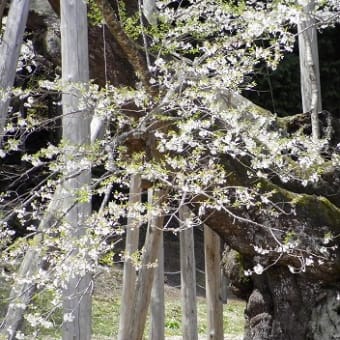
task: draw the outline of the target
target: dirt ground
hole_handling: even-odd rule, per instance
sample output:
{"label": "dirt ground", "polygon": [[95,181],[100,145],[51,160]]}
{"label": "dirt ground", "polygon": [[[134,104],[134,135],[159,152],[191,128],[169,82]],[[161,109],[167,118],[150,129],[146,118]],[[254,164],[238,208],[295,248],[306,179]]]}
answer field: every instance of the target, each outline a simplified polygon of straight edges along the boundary
{"label": "dirt ground", "polygon": [[[243,336],[229,336],[225,335],[224,340],[242,340],[243,338]],[[164,339],[166,340],[182,340],[184,339],[180,336],[175,336],[173,337],[168,337]],[[199,335],[198,340],[207,340],[207,336],[200,336]]]}
{"label": "dirt ground", "polygon": [[[243,338],[243,336],[231,336],[225,335],[224,340],[242,340]],[[166,337],[165,340],[183,340],[183,337],[181,336],[175,336],[171,337]],[[96,340],[114,340],[110,337],[94,337],[91,339]],[[200,336],[199,335],[198,340],[207,340],[207,336]]]}

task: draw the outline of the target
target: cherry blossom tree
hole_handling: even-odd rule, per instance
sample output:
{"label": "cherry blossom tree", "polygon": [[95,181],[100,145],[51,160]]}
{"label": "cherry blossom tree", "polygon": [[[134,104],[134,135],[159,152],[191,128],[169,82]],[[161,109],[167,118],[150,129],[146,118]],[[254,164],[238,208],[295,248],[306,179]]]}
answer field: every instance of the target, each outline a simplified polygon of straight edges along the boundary
{"label": "cherry blossom tree", "polygon": [[[255,65],[264,64],[275,69],[285,53],[291,52],[296,39],[293,28],[299,23],[303,8],[294,1],[150,1],[122,1],[118,7],[107,0],[97,0],[97,23],[89,28],[90,73],[94,81],[78,88],[76,92],[78,111],[67,113],[64,122],[83,111],[92,111],[103,138],[88,145],[90,134],[87,117],[83,116],[87,131],[84,142],[77,152],[63,152],[70,147],[65,139],[52,142],[31,152],[25,152],[28,136],[39,131],[47,122],[35,103],[59,92],[70,94],[64,84],[50,79],[35,81],[36,86],[21,97],[28,110],[24,118],[13,110],[8,118],[5,141],[1,153],[4,158],[14,154],[22,161],[19,176],[33,173],[38,166],[43,168],[39,182],[25,191],[35,195],[22,195],[20,186],[7,183],[2,198],[5,208],[1,232],[4,240],[1,261],[18,266],[23,254],[34,253],[46,266],[31,267],[38,262],[23,261],[34,274],[29,286],[37,288],[36,295],[48,290],[52,295],[54,306],[60,306],[65,285],[65,265],[74,255],[75,274],[96,273],[100,257],[112,250],[109,238],[125,232],[131,206],[126,193],[132,178],[140,177],[142,190],[153,187],[153,205],[132,203],[140,210],[133,223],[138,225],[148,223],[146,211],[152,216],[142,258],[135,260],[139,270],[133,302],[134,308],[125,339],[141,339],[146,317],[145,308],[150,302],[154,263],[159,255],[159,242],[163,227],[170,229],[180,223],[179,210],[186,207],[194,213],[192,225],[207,224],[239,255],[243,283],[247,281],[246,339],[327,339],[338,333],[340,326],[337,320],[339,265],[338,235],[340,219],[338,181],[340,159],[336,139],[339,128],[334,119],[326,120],[326,126],[320,125],[317,150],[312,136],[304,126],[310,124],[310,116],[305,114],[281,118],[254,104],[242,96],[242,90],[253,88],[252,76]],[[81,221],[68,223],[68,209],[61,214],[52,197],[72,169],[76,169],[72,181],[92,167],[93,179],[87,178],[71,197],[71,201],[88,207],[90,197],[100,208],[84,212]],[[333,25],[338,18],[338,2],[315,1],[313,14],[316,26]],[[10,231],[14,215],[24,227],[27,233],[13,244]],[[25,317],[33,325],[50,326],[48,318],[26,312]],[[83,226],[77,243],[68,242],[76,236],[64,226],[73,224]],[[49,228],[36,227],[48,203],[51,218],[46,224]],[[12,301],[12,306],[25,310],[30,299],[22,301]],[[20,199],[14,200],[8,188],[14,188]],[[60,118],[55,104],[52,121]],[[31,242],[36,234],[45,242]],[[320,314],[329,316],[328,321],[320,320]],[[58,3],[51,0],[52,7],[58,10]],[[78,125],[72,131],[85,131]],[[41,17],[40,27],[44,27],[45,18]],[[21,90],[13,93],[20,98]],[[39,120],[33,115],[40,111]],[[165,215],[168,222],[162,226]]]}

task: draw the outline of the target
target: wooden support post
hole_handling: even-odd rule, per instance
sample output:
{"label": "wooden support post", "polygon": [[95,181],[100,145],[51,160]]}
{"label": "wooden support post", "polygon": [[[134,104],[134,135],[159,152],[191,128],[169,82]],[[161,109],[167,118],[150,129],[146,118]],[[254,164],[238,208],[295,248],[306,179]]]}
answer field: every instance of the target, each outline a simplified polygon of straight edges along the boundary
{"label": "wooden support post", "polygon": [[220,237],[211,229],[207,226],[204,226],[204,240],[205,262],[206,295],[208,312],[208,335],[207,339],[212,340],[223,340],[224,336],[223,327],[223,305],[220,298],[221,286],[221,270],[220,266],[221,256]]}
{"label": "wooden support post", "polygon": [[63,93],[62,98],[63,116],[62,121],[64,148],[65,169],[63,176],[62,188],[64,219],[67,230],[68,246],[71,250],[64,265],[68,265],[69,273],[63,291],[63,304],[64,316],[62,340],[91,340],[91,323],[92,277],[88,270],[80,270],[79,266],[86,266],[87,258],[81,260],[84,264],[78,264],[79,260],[78,256],[80,248],[79,240],[86,235],[86,223],[91,213],[91,199],[84,201],[79,200],[79,193],[83,191],[89,192],[91,177],[91,166],[75,168],[75,164],[81,164],[80,160],[85,160],[86,156],[83,151],[90,143],[90,128],[91,114],[86,108],[82,109],[82,102],[80,86],[88,83],[89,78],[87,6],[82,0],[61,0],[61,41]]}
{"label": "wooden support post", "polygon": [[125,258],[123,274],[123,284],[121,300],[120,313],[119,328],[118,339],[120,340],[127,339],[129,331],[129,327],[131,327],[131,318],[133,314],[134,299],[136,282],[136,269],[130,258],[138,250],[139,234],[139,222],[135,215],[134,206],[136,203],[141,202],[141,179],[140,175],[133,175],[130,183],[129,206],[129,213],[126,234]]}
{"label": "wooden support post", "polygon": [[[151,295],[151,300],[150,311],[151,317],[150,340],[164,340],[165,336],[164,332],[165,322],[165,315],[164,292],[164,240],[163,233],[160,236],[160,240],[158,260],[158,265],[156,269],[154,274],[153,285]],[[149,204],[152,204],[152,189],[149,189]]]}
{"label": "wooden support post", "polygon": [[318,45],[317,32],[315,25],[316,23],[311,14],[315,6],[314,1],[310,0],[306,6],[304,1],[299,0],[298,3],[303,6],[298,26],[299,57],[300,65],[300,80],[303,112],[311,112],[312,134],[314,141],[317,142],[320,137],[320,131],[318,114],[322,109],[321,87],[319,65]]}
{"label": "wooden support post", "polygon": [[[6,25],[6,29],[0,47],[0,145],[2,140],[7,118],[7,114],[9,103],[9,99],[10,97],[8,92],[13,86],[16,73],[16,67],[22,42],[31,0],[13,0],[11,3]],[[4,8],[4,2],[1,2],[2,12]]]}
{"label": "wooden support post", "polygon": [[181,276],[182,311],[182,319],[183,339],[198,340],[197,319],[196,292],[196,270],[194,250],[194,243],[193,228],[185,224],[190,218],[191,213],[187,207],[184,206],[179,209],[179,215],[181,222],[181,228],[185,229],[180,232],[180,254]]}
{"label": "wooden support post", "polygon": [[157,259],[159,255],[160,243],[163,231],[163,224],[164,218],[162,208],[162,203],[165,196],[165,191],[157,189],[159,190],[154,190],[153,195],[150,215],[148,229],[143,251],[141,267],[138,275],[134,299],[133,314],[131,318],[131,323],[129,326],[129,333],[127,337],[122,338],[122,340],[142,340],[145,326],[148,308],[150,303],[152,286],[154,276],[155,266],[157,263]]}

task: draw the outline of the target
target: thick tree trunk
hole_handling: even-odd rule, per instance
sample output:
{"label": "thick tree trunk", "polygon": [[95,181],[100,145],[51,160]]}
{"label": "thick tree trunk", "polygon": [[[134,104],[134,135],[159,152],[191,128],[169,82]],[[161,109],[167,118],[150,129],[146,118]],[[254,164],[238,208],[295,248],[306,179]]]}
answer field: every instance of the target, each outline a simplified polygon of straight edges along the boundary
{"label": "thick tree trunk", "polygon": [[339,317],[340,303],[338,298],[336,284],[333,286],[323,287],[317,282],[311,281],[309,277],[305,275],[298,275],[290,273],[287,268],[278,266],[270,269],[262,275],[253,278],[254,288],[247,303],[246,312],[246,331],[244,340],[317,340],[336,339],[340,333],[340,321]]}
{"label": "thick tree trunk", "polygon": [[[229,246],[238,251],[239,264],[238,271],[243,274],[245,270],[253,270],[255,265],[260,263],[267,268],[262,275],[253,274],[248,281],[244,276],[238,282],[247,287],[248,291],[243,291],[242,295],[248,299],[246,314],[247,318],[245,340],[281,340],[285,339],[302,340],[333,339],[340,335],[340,324],[338,316],[340,305],[339,293],[340,289],[340,253],[337,238],[332,239],[329,244],[324,245],[325,234],[340,235],[340,210],[338,206],[338,193],[328,196],[326,192],[328,186],[321,188],[303,188],[298,184],[274,184],[269,181],[260,182],[264,192],[275,190],[272,200],[277,203],[290,202],[294,203],[294,214],[280,214],[276,217],[264,216],[263,212],[255,208],[247,211],[234,210],[224,211],[207,211],[205,223],[216,231]],[[230,158],[225,157],[224,166],[232,173],[235,184],[251,187],[246,167]],[[221,108],[228,106],[236,108],[243,107],[257,110],[265,116],[270,113],[254,105],[239,95],[232,93],[228,96],[222,96],[220,102]],[[277,248],[279,240],[283,245],[289,241],[289,230],[294,234],[299,245],[286,252],[265,251]],[[309,266],[305,263],[315,250],[319,257],[314,257],[314,264]],[[330,253],[325,259],[319,251],[325,246]],[[293,274],[288,267],[297,272]],[[319,195],[312,194],[317,190]],[[261,255],[262,247],[266,248]],[[278,124],[284,123],[278,120]]]}

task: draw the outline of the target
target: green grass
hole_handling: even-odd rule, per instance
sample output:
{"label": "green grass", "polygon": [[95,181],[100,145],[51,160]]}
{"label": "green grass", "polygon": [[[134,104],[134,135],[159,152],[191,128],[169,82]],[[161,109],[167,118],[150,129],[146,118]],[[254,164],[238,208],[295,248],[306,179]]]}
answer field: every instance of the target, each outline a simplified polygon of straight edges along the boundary
{"label": "green grass", "polygon": [[[93,332],[98,339],[101,336],[113,337],[117,336],[118,331],[120,302],[118,298],[114,298],[110,300],[96,297],[94,300],[93,305]],[[223,313],[224,325],[224,333],[230,335],[239,335],[243,334],[244,324],[244,312],[245,304],[243,301],[235,300],[230,300],[227,305],[224,305]],[[165,336],[182,336],[181,323],[181,304],[178,291],[178,296],[166,298],[165,315]],[[207,330],[207,308],[205,299],[198,297],[197,306],[198,330],[199,334],[206,334]],[[149,334],[149,320],[148,320],[145,334]]]}
{"label": "green grass", "polygon": [[[111,281],[104,277],[100,287],[96,291],[93,298],[92,319],[92,324],[94,339],[100,340],[111,338],[116,338],[118,331],[120,308],[120,292],[118,288],[121,284],[120,279],[115,278]],[[165,301],[165,336],[182,336],[181,323],[181,309],[180,290],[166,286]],[[223,315],[224,323],[224,333],[233,336],[243,334],[244,322],[244,315],[245,302],[237,300],[229,300],[228,304],[224,305]],[[52,315],[52,319],[55,326],[53,329],[42,329],[38,338],[46,340],[56,339],[60,338],[61,331],[60,327],[62,318],[62,313],[60,309],[56,309]],[[29,308],[31,312],[38,312],[46,315],[51,309],[51,299],[52,295],[49,291],[40,294],[34,300],[34,305]],[[206,300],[198,296],[197,301],[198,333],[202,335],[206,334],[207,330],[207,311]],[[0,290],[1,301],[5,301],[4,297],[8,294],[9,287],[2,287]],[[26,325],[25,334],[32,334],[33,329]],[[146,326],[145,334],[149,335],[149,319]],[[0,302],[0,314],[4,315],[4,307]]]}
{"label": "green grass", "polygon": [[93,333],[98,336],[106,336],[111,337],[116,336],[118,332],[119,318],[119,314],[120,304],[118,298],[106,299],[99,298],[94,298],[93,302],[92,317],[92,321]]}

